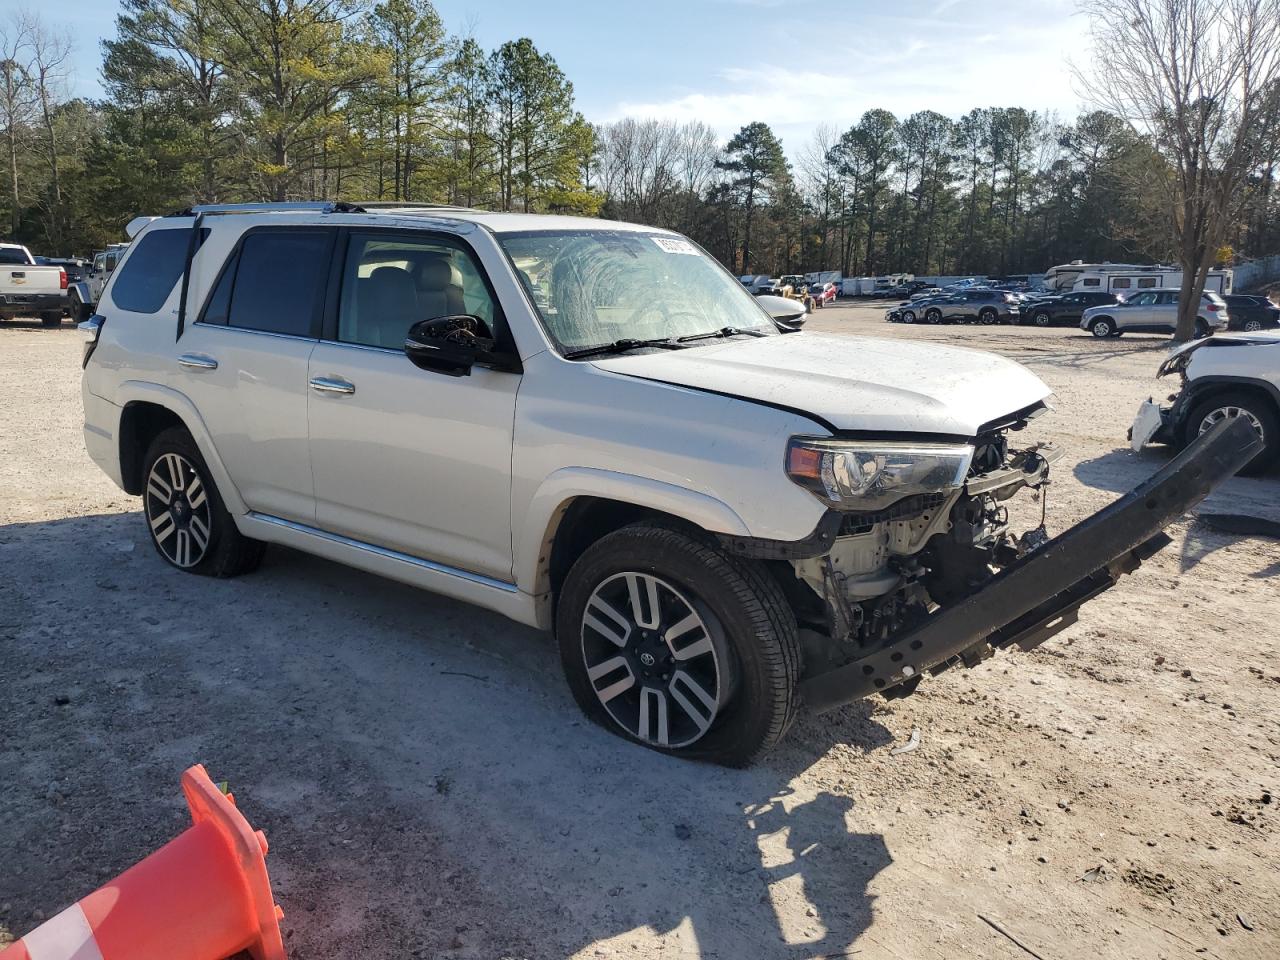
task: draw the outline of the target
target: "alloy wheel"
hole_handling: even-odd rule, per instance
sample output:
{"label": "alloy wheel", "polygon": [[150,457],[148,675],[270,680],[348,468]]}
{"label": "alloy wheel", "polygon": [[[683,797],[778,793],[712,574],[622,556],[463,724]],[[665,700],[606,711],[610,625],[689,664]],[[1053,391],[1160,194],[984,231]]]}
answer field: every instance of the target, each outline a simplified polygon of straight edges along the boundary
{"label": "alloy wheel", "polygon": [[1267,440],[1261,420],[1252,412],[1246,408],[1229,404],[1212,410],[1203,417],[1198,429],[1198,434],[1203,434],[1224,420],[1244,417],[1264,442]]}
{"label": "alloy wheel", "polygon": [[1244,325],[1244,331],[1249,332],[1258,332],[1262,330],[1262,325],[1260,321],[1256,320],[1247,320]]}
{"label": "alloy wheel", "polygon": [[1104,320],[1094,321],[1091,331],[1095,337],[1101,338],[1109,336],[1112,333],[1110,324]]}
{"label": "alloy wheel", "polygon": [[915,324],[915,314],[911,311],[904,311],[901,316],[902,322],[909,324]]}
{"label": "alloy wheel", "polygon": [[212,523],[208,495],[200,475],[191,462],[180,454],[169,452],[156,458],[147,480],[145,496],[145,511],[153,539],[164,556],[176,566],[186,569],[194,566],[202,560],[208,548]]}
{"label": "alloy wheel", "polygon": [[625,572],[607,578],[595,588],[585,607],[581,631],[581,650],[589,681],[598,699],[612,720],[637,739],[665,748],[685,747],[700,739],[713,725],[727,692],[727,659],[718,648],[719,627],[711,613],[668,582],[646,573]]}
{"label": "alloy wheel", "polygon": [[1034,320],[1035,325],[1042,327],[1047,327],[1050,325],[1051,317],[1047,312],[1040,312],[1035,315]]}

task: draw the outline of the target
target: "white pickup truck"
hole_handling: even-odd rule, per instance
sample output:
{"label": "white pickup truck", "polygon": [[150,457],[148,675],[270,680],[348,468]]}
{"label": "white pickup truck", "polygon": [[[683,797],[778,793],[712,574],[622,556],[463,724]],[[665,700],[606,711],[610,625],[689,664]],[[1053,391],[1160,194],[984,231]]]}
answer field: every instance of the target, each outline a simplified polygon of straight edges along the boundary
{"label": "white pickup truck", "polygon": [[62,267],[37,265],[26,246],[0,243],[0,320],[38,316],[46,327],[60,325],[67,303],[68,276]]}

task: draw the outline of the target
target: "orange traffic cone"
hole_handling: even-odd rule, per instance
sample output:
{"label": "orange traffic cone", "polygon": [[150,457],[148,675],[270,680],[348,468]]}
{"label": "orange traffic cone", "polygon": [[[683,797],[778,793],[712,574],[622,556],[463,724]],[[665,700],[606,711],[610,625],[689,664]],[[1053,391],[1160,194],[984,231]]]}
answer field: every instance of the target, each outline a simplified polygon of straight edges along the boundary
{"label": "orange traffic cone", "polygon": [[194,825],[151,855],[0,952],[0,960],[222,960],[246,949],[257,960],[286,960],[278,923],[284,914],[273,902],[265,861],[268,843],[262,831],[254,831],[235,806],[231,794],[224,795],[211,781],[202,765],[194,765],[183,773],[182,787]]}

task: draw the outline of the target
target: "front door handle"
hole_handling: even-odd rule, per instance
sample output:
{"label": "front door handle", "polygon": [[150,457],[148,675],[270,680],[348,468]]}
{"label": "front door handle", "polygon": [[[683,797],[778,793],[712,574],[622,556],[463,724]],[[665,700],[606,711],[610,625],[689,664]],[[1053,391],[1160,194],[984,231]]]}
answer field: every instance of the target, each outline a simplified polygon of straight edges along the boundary
{"label": "front door handle", "polygon": [[314,377],[309,382],[311,388],[322,393],[350,395],[355,393],[355,386],[349,382],[341,379],[322,377]]}
{"label": "front door handle", "polygon": [[211,357],[200,354],[183,354],[178,357],[178,364],[184,367],[197,370],[216,370],[218,366],[217,361]]}

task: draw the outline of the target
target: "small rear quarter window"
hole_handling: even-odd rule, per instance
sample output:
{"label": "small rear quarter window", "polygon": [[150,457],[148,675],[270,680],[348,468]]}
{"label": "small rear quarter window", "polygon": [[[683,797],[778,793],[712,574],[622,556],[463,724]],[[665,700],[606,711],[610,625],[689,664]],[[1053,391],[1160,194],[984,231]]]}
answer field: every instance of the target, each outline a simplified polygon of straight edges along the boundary
{"label": "small rear quarter window", "polygon": [[[115,276],[111,291],[111,301],[118,309],[140,313],[154,313],[162,307],[182,274],[192,229],[187,228],[150,230],[139,239],[119,272]],[[207,238],[209,230],[205,227],[201,232],[201,240]]]}

